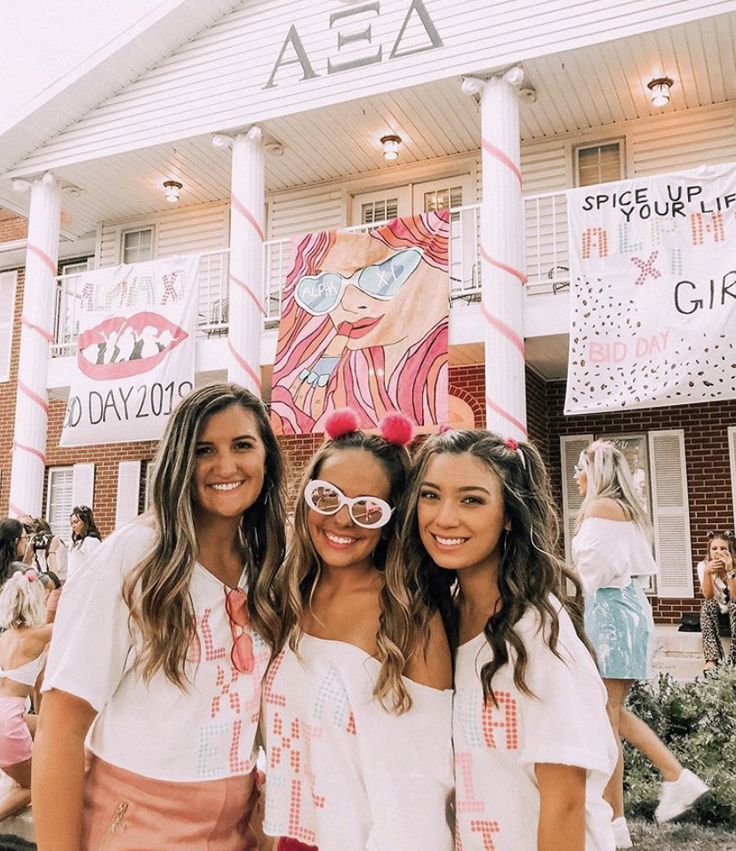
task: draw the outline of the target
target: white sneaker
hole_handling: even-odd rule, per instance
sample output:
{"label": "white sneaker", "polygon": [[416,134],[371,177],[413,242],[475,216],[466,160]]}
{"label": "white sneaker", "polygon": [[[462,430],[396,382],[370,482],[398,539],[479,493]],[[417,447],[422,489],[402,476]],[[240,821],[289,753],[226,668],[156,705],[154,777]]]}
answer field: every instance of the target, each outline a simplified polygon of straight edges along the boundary
{"label": "white sneaker", "polygon": [[611,824],[617,849],[628,849],[633,847],[633,845],[625,817],[623,816],[612,820]]}
{"label": "white sneaker", "polygon": [[704,795],[709,791],[709,786],[688,769],[684,769],[676,781],[662,782],[662,790],[659,803],[655,811],[655,819],[660,823],[670,821],[683,813],[690,808]]}

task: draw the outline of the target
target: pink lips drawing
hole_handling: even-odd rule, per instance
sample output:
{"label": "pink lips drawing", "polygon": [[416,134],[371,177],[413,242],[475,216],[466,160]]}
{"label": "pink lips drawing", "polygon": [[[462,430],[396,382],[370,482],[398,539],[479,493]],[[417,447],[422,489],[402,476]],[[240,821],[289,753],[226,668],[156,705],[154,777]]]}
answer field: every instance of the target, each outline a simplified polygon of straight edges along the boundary
{"label": "pink lips drawing", "polygon": [[379,317],[363,319],[353,323],[344,321],[338,326],[337,331],[338,335],[344,336],[353,339],[358,339],[366,335],[383,319],[384,315],[377,316]]}
{"label": "pink lips drawing", "polygon": [[[93,328],[79,335],[77,361],[80,371],[88,377],[97,380],[106,380],[127,378],[150,371],[162,361],[169,352],[189,336],[183,329],[167,320],[159,314],[145,311],[129,317],[115,317],[105,320]],[[121,338],[124,331],[131,330],[137,339],[146,327],[153,328],[158,338],[167,331],[172,337],[166,346],[153,355],[108,363],[97,363],[85,357],[83,353],[88,347],[106,343],[110,344]]]}

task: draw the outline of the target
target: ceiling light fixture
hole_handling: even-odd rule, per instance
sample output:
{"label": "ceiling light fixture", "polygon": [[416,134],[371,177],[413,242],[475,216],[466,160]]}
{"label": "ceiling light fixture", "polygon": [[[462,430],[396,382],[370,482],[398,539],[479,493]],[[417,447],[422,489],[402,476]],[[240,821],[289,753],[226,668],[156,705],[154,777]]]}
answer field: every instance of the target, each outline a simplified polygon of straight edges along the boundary
{"label": "ceiling light fixture", "polygon": [[658,107],[664,107],[670,102],[670,91],[674,81],[668,77],[658,77],[650,81],[647,85],[651,92],[650,98],[653,106]]}
{"label": "ceiling light fixture", "polygon": [[383,156],[388,161],[392,161],[398,158],[400,148],[402,140],[397,134],[389,134],[381,138],[380,141],[383,147]]}
{"label": "ceiling light fixture", "polygon": [[163,183],[164,192],[166,200],[170,203],[175,203],[179,201],[180,197],[180,193],[183,186],[181,182],[174,180],[168,180]]}

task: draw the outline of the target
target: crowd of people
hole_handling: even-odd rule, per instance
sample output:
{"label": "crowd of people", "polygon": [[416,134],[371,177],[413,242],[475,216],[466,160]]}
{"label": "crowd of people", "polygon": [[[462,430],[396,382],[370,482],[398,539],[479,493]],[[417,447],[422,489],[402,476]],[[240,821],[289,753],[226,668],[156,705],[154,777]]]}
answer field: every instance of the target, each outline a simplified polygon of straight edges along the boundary
{"label": "crowd of people", "polygon": [[[547,470],[534,446],[479,430],[451,430],[428,437],[411,458],[412,426],[402,414],[387,415],[374,435],[359,430],[354,412],[340,409],[325,419],[326,440],[305,468],[287,521],[285,463],[262,402],[243,388],[219,383],[192,391],[171,416],[153,464],[149,512],[102,541],[89,508],[75,507],[64,589],[44,608],[41,575],[53,575],[51,546],[29,567],[30,523],[0,521],[0,647],[3,768],[20,786],[0,807],[0,817],[28,803],[31,783],[39,851],[116,848],[256,849],[263,833],[278,851],[351,851],[401,849],[480,851],[610,851],[631,846],[623,810],[621,736],[638,748],[661,770],[663,783],[656,819],[666,822],[690,808],[707,789],[623,703],[633,683],[649,675],[654,621],[641,582],[656,570],[651,554],[649,521],[640,507],[624,456],[611,444],[599,440],[581,453],[575,473],[583,500],[573,544],[574,567],[558,557],[557,524]],[[725,548],[710,541],[703,589],[733,583],[733,540]],[[43,667],[39,722],[26,711]],[[57,569],[63,560],[62,542],[52,551]]]}

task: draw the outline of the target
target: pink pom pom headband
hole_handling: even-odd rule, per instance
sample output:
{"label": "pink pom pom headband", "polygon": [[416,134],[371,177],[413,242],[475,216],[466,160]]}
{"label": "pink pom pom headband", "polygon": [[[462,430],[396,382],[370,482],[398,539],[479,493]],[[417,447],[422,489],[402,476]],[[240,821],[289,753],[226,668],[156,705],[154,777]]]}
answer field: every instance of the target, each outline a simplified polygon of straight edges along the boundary
{"label": "pink pom pom headband", "polygon": [[[399,412],[390,412],[383,417],[378,425],[381,436],[389,443],[400,447],[410,444],[413,438],[413,424],[405,415]],[[325,418],[325,432],[333,440],[359,430],[358,419],[354,411],[349,408],[341,408],[333,411]]]}
{"label": "pink pom pom headband", "polygon": [[518,442],[513,438],[509,437],[503,441],[506,448],[510,451],[515,453],[519,459],[523,468],[526,469],[526,461],[523,453]]}

